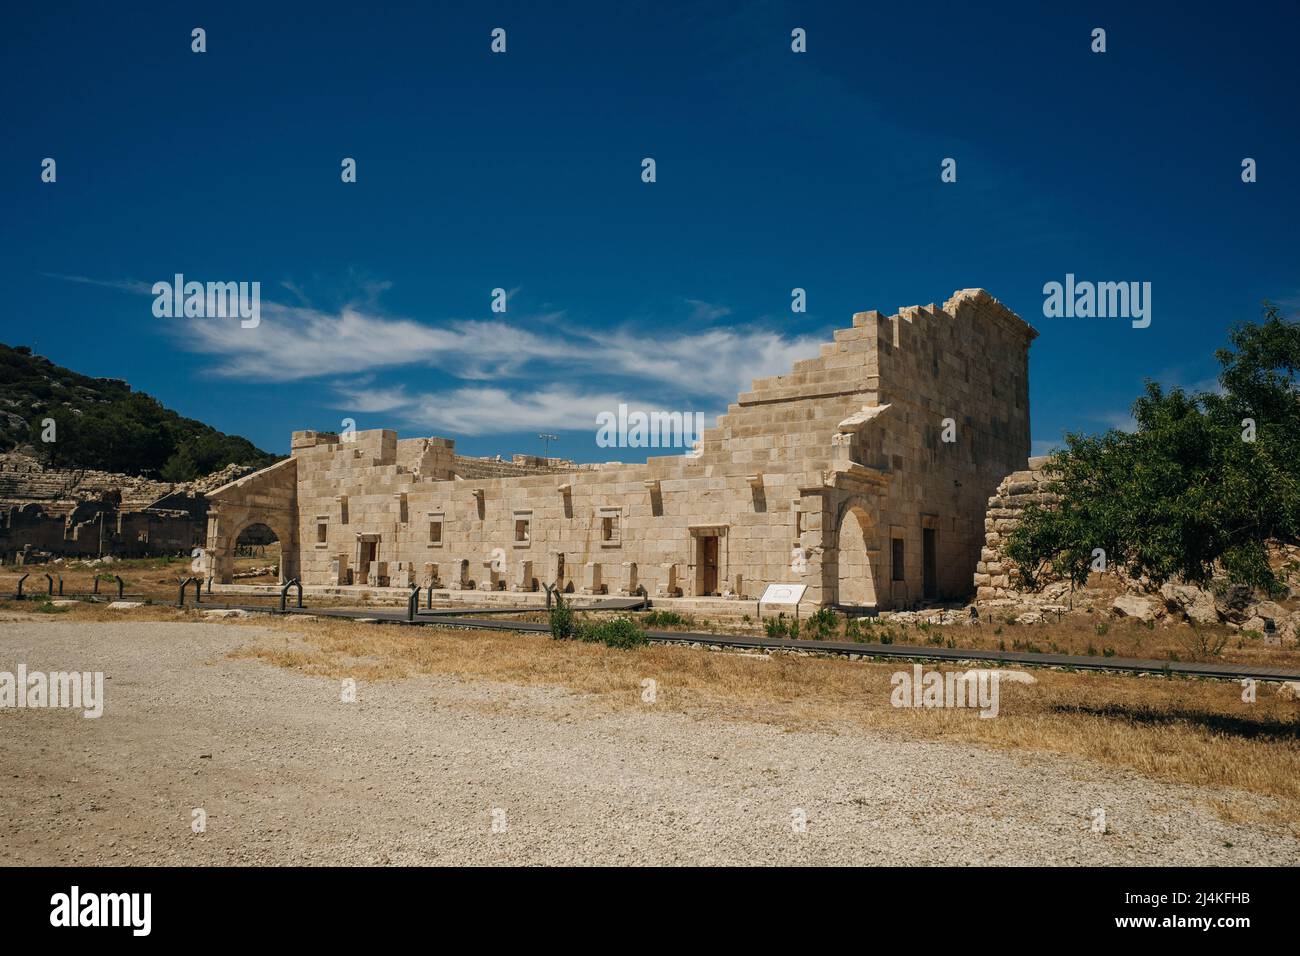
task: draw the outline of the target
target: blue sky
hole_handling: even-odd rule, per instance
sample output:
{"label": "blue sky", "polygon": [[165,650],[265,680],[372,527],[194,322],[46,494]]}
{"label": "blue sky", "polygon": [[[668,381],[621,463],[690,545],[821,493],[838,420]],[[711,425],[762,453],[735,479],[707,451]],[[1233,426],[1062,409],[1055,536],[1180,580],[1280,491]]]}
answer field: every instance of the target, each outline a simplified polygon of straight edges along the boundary
{"label": "blue sky", "polygon": [[[1038,452],[1068,430],[1096,431],[1123,421],[1145,378],[1192,386],[1214,378],[1213,352],[1233,322],[1257,317],[1261,298],[1300,308],[1296,5],[1104,4],[906,4],[513,3],[402,4],[380,13],[360,4],[21,5],[0,38],[0,276],[6,292],[0,336],[86,374],[123,378],[181,412],[283,454],[293,428],[396,427],[403,436],[449,435],[466,454],[541,452],[540,431],[561,435],[550,452],[582,460],[639,459],[645,452],[596,448],[594,413],[618,405],[719,414],[752,377],[784,371],[859,310],[941,302],[957,289],[984,286],[1041,331],[1031,351],[1031,413]],[[147,287],[180,272],[189,279],[262,283],[262,325],[246,331],[233,319],[156,319]],[[1125,319],[1044,318],[1042,285],[1070,274],[1093,281],[1151,281],[1152,325],[1137,330]],[[510,289],[508,313],[491,313],[491,290]],[[807,289],[808,312],[790,313],[791,288]],[[358,182],[340,182],[341,158],[357,159]],[[792,28],[807,29],[807,54],[790,52]],[[492,28],[507,30],[507,53],[489,52]],[[1107,29],[1107,53],[1090,52],[1092,28]],[[42,158],[57,159],[57,183],[40,182]],[[939,182],[944,157],[957,159],[957,183]],[[1258,183],[1241,182],[1242,158],[1258,161]],[[190,30],[207,30],[207,53],[191,53]],[[641,182],[642,158],[657,160],[657,183]]]}

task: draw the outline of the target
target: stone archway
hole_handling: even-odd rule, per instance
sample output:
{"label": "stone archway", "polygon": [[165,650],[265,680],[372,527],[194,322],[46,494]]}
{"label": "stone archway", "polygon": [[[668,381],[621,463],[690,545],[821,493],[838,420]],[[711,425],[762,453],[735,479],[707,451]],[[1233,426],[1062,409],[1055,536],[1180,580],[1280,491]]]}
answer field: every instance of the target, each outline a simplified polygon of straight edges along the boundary
{"label": "stone archway", "polygon": [[[215,521],[210,521],[208,553],[211,561],[212,575],[215,582],[225,584],[232,583],[236,548],[241,538],[245,533],[260,527],[268,529],[280,544],[279,580],[281,584],[297,576],[296,565],[296,554],[291,543],[290,526],[278,516],[264,513],[244,518],[239,525],[232,525],[230,533],[222,526],[219,515]],[[212,534],[212,524],[218,525],[219,533],[214,543]]]}
{"label": "stone archway", "polygon": [[299,556],[296,529],[296,461],[289,458],[215,490],[207,495],[209,502],[206,554],[209,573],[215,583],[228,584],[232,582],[234,550],[240,535],[254,525],[266,525],[281,544],[280,583],[299,577]]}
{"label": "stone archway", "polygon": [[866,611],[880,607],[878,570],[879,560],[877,525],[863,503],[851,501],[841,508],[836,531],[836,604],[841,608]]}

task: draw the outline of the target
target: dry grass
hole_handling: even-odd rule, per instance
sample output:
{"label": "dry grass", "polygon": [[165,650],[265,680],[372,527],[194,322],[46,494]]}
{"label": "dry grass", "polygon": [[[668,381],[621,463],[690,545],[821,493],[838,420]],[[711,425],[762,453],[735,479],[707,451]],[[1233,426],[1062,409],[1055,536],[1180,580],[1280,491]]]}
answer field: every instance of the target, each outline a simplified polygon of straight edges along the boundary
{"label": "dry grass", "polygon": [[[1260,812],[1234,803],[1232,789],[1273,797],[1281,801],[1267,816],[1300,831],[1300,705],[1280,698],[1272,685],[1259,685],[1256,703],[1242,702],[1242,687],[1234,682],[1036,670],[1037,685],[1002,684],[1000,716],[983,720],[975,710],[898,709],[890,706],[891,674],[911,666],[902,662],[856,662],[791,655],[759,656],[656,645],[630,652],[521,634],[368,625],[339,620],[259,617],[238,622],[271,629],[276,635],[255,637],[231,655],[315,675],[384,682],[427,673],[524,685],[549,685],[588,695],[593,706],[642,709],[643,680],[653,679],[657,686],[657,707],[704,719],[766,722],[789,729],[869,731],[1021,751],[1038,751],[1085,759],[1161,781],[1198,785],[1226,791],[1213,804],[1226,819]],[[129,612],[131,620],[201,620],[197,612],[154,605]],[[119,621],[124,613],[83,605],[60,617]]]}

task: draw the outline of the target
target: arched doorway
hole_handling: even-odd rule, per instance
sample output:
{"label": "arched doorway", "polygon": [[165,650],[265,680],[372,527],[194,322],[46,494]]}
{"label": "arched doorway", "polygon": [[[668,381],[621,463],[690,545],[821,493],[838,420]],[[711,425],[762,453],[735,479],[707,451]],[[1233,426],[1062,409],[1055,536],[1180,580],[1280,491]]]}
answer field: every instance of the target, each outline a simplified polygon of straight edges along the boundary
{"label": "arched doorway", "polygon": [[240,583],[251,584],[264,584],[281,582],[283,565],[282,543],[278,535],[269,525],[255,521],[244,527],[237,535],[234,542],[232,557],[233,568],[232,577]]}
{"label": "arched doorway", "polygon": [[877,608],[876,581],[872,559],[875,548],[875,535],[871,533],[873,526],[870,516],[863,507],[850,507],[843,510],[837,534],[837,562],[838,572],[837,603],[841,608],[867,610]]}

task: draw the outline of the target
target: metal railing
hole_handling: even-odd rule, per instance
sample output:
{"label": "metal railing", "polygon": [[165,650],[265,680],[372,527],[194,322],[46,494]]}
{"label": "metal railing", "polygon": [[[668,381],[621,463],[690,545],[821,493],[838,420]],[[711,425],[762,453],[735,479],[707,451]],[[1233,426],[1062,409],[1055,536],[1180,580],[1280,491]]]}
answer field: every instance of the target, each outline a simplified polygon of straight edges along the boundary
{"label": "metal railing", "polygon": [[201,582],[199,578],[191,576],[179,581],[179,591],[177,603],[177,607],[184,607],[185,593],[187,588],[190,584],[194,584],[195,602],[196,605],[201,604],[202,600],[201,587]]}
{"label": "metal railing", "polygon": [[293,578],[283,584],[280,593],[280,602],[279,609],[281,613],[286,612],[286,607],[288,591],[290,587],[296,587],[297,595],[297,600],[296,607],[300,609],[304,607],[303,602],[303,589],[301,583],[297,578]]}

